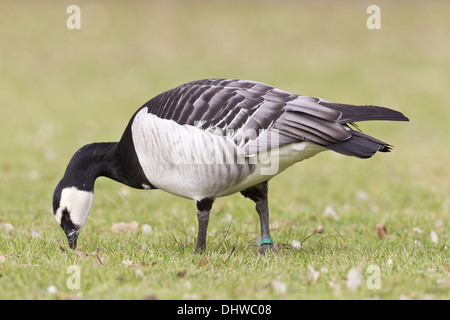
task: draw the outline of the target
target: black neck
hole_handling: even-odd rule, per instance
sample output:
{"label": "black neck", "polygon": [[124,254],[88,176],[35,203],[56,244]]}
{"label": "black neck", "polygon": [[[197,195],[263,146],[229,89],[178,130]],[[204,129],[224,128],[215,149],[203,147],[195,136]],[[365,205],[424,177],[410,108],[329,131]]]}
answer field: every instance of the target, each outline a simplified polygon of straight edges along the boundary
{"label": "black neck", "polygon": [[67,168],[64,178],[68,184],[71,184],[82,190],[93,191],[95,181],[98,177],[103,176],[137,189],[149,188],[154,188],[144,175],[136,157],[129,156],[134,154],[134,150],[129,150],[129,148],[124,148],[122,144],[115,142],[110,143],[94,143],[86,145],[77,151],[72,158]]}
{"label": "black neck", "polygon": [[68,180],[75,186],[81,189],[86,190],[93,191],[95,181],[98,177],[103,176],[107,177],[122,183],[127,184],[127,180],[123,173],[122,163],[118,155],[118,143],[93,143],[84,146],[75,153],[68,166],[64,178]]}

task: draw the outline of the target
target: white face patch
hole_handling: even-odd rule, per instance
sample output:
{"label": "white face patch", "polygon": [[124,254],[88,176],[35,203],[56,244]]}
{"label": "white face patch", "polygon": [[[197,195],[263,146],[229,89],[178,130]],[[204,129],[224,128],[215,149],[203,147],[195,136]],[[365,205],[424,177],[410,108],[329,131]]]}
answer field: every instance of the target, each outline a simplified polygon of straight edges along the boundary
{"label": "white face patch", "polygon": [[73,224],[80,226],[80,230],[84,226],[93,204],[94,194],[91,192],[79,190],[74,187],[69,188],[64,188],[61,193],[61,198],[60,202],[59,207],[55,215],[55,219],[57,220],[58,224],[61,224],[62,213],[65,208],[69,212],[70,218]]}

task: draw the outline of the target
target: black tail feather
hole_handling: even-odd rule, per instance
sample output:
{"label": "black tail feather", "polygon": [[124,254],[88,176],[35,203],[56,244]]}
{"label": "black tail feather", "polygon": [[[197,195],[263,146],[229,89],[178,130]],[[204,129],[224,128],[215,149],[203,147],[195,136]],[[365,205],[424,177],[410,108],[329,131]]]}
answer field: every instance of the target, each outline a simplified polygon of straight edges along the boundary
{"label": "black tail feather", "polygon": [[[354,122],[374,120],[403,121],[409,121],[409,119],[400,112],[388,108],[369,105],[360,105],[362,106],[335,103],[327,101],[321,101],[320,104],[341,112],[342,116],[339,118],[338,122],[345,125],[352,125],[358,130],[359,130],[358,126],[354,124]],[[369,158],[378,151],[383,152],[389,152],[392,146],[386,143],[361,132],[362,131],[349,130],[352,136],[348,139],[342,142],[326,145],[327,148],[342,154],[362,158]]]}
{"label": "black tail feather", "polygon": [[342,154],[350,156],[354,156],[360,158],[369,158],[373,156],[377,151],[384,152],[389,152],[392,146],[384,142],[358,131],[351,130],[352,137],[345,141],[338,143],[334,144],[330,144],[326,146],[329,149]]}

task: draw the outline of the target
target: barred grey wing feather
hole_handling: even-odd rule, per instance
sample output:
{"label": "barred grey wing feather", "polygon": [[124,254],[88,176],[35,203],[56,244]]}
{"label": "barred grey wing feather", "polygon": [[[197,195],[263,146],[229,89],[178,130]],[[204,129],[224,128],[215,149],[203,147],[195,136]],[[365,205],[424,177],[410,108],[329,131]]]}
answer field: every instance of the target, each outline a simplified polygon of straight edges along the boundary
{"label": "barred grey wing feather", "polygon": [[[318,98],[292,94],[262,83],[251,81],[227,79],[206,79],[188,83],[163,93],[146,103],[143,107],[148,107],[148,112],[153,114],[163,119],[170,119],[181,125],[187,125],[198,126],[204,130],[211,129],[217,134],[225,135],[233,137],[237,146],[244,147],[249,143],[251,148],[246,149],[262,151],[292,143],[303,141],[309,141],[328,148],[340,153],[361,157],[365,157],[377,151],[389,151],[388,145],[371,137],[350,129],[346,124],[357,121],[374,120],[408,121],[401,113],[390,109],[374,106],[360,106],[335,103]],[[268,136],[276,132],[280,136],[276,139],[268,140]],[[278,145],[273,144],[274,140],[278,140]]]}

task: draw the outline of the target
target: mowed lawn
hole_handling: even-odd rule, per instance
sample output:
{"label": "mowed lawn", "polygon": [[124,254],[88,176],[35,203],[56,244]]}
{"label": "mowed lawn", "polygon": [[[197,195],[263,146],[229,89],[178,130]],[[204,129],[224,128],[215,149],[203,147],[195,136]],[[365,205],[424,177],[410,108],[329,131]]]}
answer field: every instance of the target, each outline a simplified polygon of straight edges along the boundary
{"label": "mowed lawn", "polygon": [[[450,141],[448,93],[450,85],[450,5],[449,1],[381,3],[381,30],[370,30],[366,27],[368,1],[323,2],[301,1],[127,1],[39,1],[29,2],[3,1],[0,18],[0,299],[449,299]],[[207,252],[195,254],[197,226],[195,203],[158,191],[137,191],[105,179],[97,180],[93,210],[79,238],[77,251],[70,250],[51,210],[53,191],[73,153],[86,143],[118,140],[135,110],[156,94],[188,81],[211,77],[225,77],[256,80],[293,92],[338,102],[379,105],[398,109],[412,120],[408,123],[381,122],[359,123],[362,130],[393,145],[393,152],[362,160],[326,152],[288,169],[269,183],[269,205],[271,212],[271,232],[277,250],[262,257],[258,252],[259,220],[252,202],[239,195],[216,199],[209,224]],[[68,30],[66,8],[73,3],[81,8],[81,30]]]}

